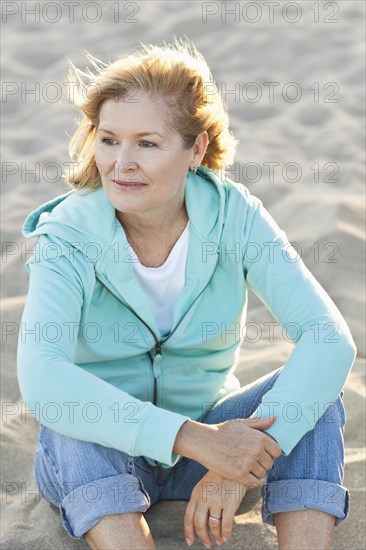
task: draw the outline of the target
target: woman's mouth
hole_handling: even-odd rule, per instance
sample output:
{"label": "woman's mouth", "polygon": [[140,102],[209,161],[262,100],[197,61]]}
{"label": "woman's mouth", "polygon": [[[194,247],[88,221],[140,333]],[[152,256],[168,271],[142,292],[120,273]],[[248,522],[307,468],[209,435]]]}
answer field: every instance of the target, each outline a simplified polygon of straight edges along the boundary
{"label": "woman's mouth", "polygon": [[148,185],[141,182],[124,181],[120,180],[112,180],[115,185],[121,190],[133,190],[140,189]]}

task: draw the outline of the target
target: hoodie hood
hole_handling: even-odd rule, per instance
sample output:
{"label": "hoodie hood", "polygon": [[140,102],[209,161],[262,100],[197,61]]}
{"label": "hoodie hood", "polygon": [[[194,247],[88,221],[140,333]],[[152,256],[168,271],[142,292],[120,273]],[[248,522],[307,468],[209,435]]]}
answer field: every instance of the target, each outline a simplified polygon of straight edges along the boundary
{"label": "hoodie hood", "polygon": [[[130,248],[123,227],[116,217],[114,208],[102,186],[94,191],[87,193],[82,190],[71,190],[41,205],[27,216],[22,227],[22,234],[28,238],[35,237],[45,234],[81,251],[88,261],[93,263],[96,278],[129,307],[137,311],[149,326],[159,333],[148,298],[143,291],[134,275]],[[200,166],[195,174],[187,172],[185,187],[185,202],[189,219],[189,243],[186,272],[186,285],[178,297],[173,314],[173,327],[179,319],[208,284],[214,273],[219,257],[219,246],[225,221],[225,213],[228,202],[228,183],[220,178],[218,174],[204,166]]]}

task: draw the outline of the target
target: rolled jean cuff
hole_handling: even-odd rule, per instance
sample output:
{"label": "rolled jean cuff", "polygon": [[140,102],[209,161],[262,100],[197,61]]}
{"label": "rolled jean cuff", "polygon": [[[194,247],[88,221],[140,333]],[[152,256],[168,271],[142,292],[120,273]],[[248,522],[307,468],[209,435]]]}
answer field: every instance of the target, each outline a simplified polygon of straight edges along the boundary
{"label": "rolled jean cuff", "polygon": [[129,474],[119,474],[92,481],[78,487],[67,495],[63,499],[59,507],[61,522],[71,538],[78,540],[84,539],[84,534],[101,520],[103,516],[115,514],[134,512],[144,512],[150,507],[151,503],[150,497],[144,488],[141,479],[137,476]]}
{"label": "rolled jean cuff", "polygon": [[302,510],[310,508],[316,509],[336,517],[335,525],[336,526],[349,516],[350,498],[348,489],[336,483],[321,480],[303,479],[288,479],[275,481],[264,484],[261,490],[263,499],[261,512],[263,521],[268,524],[274,526],[273,515],[278,512],[285,512],[289,511]]}

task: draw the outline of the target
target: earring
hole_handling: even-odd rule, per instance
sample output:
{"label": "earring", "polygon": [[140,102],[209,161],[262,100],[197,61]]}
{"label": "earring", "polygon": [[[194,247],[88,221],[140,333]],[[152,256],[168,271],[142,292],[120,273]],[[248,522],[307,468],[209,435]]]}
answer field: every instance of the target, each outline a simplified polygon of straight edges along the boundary
{"label": "earring", "polygon": [[191,168],[190,167],[190,171],[195,174],[197,172],[197,168],[195,167]]}

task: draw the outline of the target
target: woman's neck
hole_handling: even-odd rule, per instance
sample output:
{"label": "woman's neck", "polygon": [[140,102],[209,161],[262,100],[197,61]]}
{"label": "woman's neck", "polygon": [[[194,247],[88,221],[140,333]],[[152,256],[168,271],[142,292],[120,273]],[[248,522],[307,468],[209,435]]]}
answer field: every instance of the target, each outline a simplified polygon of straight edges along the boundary
{"label": "woman's neck", "polygon": [[185,204],[183,206],[178,214],[169,217],[169,220],[165,219],[153,219],[148,221],[138,218],[126,217],[122,212],[116,212],[116,216],[123,228],[126,234],[131,238],[135,239],[139,242],[149,242],[159,238],[163,235],[167,235],[183,231],[187,224],[189,219]]}

